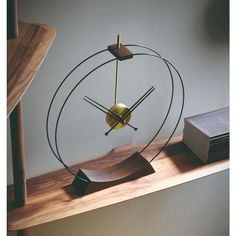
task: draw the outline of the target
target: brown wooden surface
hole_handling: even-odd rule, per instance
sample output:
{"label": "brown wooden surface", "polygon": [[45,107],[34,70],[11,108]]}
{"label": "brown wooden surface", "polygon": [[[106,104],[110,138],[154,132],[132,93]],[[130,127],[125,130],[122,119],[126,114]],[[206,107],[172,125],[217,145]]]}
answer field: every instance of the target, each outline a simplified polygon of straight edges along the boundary
{"label": "brown wooden surface", "polygon": [[50,27],[45,25],[39,24],[26,23],[20,22],[19,25],[19,36],[15,39],[8,40],[7,45],[7,115],[9,115],[13,109],[17,104],[27,89],[30,83],[34,77],[48,50],[55,36],[55,30]]}
{"label": "brown wooden surface", "polygon": [[[152,165],[156,173],[106,189],[81,197],[78,196],[71,185],[73,177],[64,170],[56,171],[28,180],[28,202],[26,206],[19,208],[13,207],[13,202],[12,185],[8,189],[8,230],[18,230],[71,216],[117,203],[162,190],[218,172],[225,170],[229,168],[229,160],[223,160],[205,165],[201,163],[189,149],[181,142],[182,137],[174,137],[165,151],[160,154],[159,159],[152,162]],[[78,168],[101,168],[115,164],[131,155],[134,152],[139,150],[140,146],[128,145],[112,151],[103,157],[99,158],[95,161],[89,161],[73,167]],[[151,158],[154,153],[162,146],[163,141],[152,144],[148,152],[142,153],[147,159]]]}
{"label": "brown wooden surface", "polygon": [[133,58],[133,55],[131,51],[123,45],[120,42],[120,47],[118,47],[118,44],[109,45],[108,48],[109,52],[113,54],[117,59],[121,61],[124,60],[128,59]]}
{"label": "brown wooden surface", "polygon": [[27,202],[27,189],[26,185],[25,168],[25,162],[24,137],[23,120],[22,107],[21,100],[14,109],[10,116],[11,139],[12,153],[13,172],[14,182],[14,192],[15,198],[14,196],[15,201],[14,203],[16,207],[24,206]]}
{"label": "brown wooden surface", "polygon": [[110,187],[132,180],[154,173],[155,171],[152,166],[138,151],[131,155],[131,156],[124,160],[111,166],[105,167],[101,169],[79,169],[79,170],[73,181],[73,185],[76,189],[79,195],[86,195]]}

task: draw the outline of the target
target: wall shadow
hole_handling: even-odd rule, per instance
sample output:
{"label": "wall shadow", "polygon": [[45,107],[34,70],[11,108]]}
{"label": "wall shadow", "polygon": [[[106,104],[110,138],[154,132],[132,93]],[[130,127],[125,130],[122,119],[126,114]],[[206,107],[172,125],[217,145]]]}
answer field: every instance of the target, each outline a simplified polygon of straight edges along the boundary
{"label": "wall shadow", "polygon": [[207,36],[210,41],[219,44],[228,44],[229,42],[229,0],[213,0],[206,10],[205,15],[205,32]]}

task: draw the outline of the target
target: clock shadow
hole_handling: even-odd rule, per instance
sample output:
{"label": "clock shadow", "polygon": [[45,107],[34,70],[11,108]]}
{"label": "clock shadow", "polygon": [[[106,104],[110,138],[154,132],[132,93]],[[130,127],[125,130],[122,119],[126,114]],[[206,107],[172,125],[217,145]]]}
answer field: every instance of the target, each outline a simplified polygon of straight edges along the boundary
{"label": "clock shadow", "polygon": [[181,142],[169,144],[166,149],[163,150],[163,153],[165,153],[165,156],[169,157],[171,162],[173,163],[176,168],[177,168],[178,172],[185,173],[189,171],[191,171],[198,168],[203,165],[204,165],[192,151],[181,141]]}

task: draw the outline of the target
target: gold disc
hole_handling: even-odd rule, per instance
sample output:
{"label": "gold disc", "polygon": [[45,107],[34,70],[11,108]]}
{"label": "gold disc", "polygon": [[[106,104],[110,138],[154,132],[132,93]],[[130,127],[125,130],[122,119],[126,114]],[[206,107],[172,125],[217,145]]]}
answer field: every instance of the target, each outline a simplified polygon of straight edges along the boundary
{"label": "gold disc", "polygon": [[111,111],[109,115],[107,112],[106,119],[106,123],[111,127],[118,122],[118,124],[113,128],[116,129],[120,129],[124,127],[129,121],[131,117],[131,113],[129,113],[127,117],[123,120],[126,121],[122,123],[117,121],[116,119],[112,117],[112,112],[122,117],[125,113],[129,111],[129,108],[125,105],[121,103],[118,103],[114,105],[108,110]]}

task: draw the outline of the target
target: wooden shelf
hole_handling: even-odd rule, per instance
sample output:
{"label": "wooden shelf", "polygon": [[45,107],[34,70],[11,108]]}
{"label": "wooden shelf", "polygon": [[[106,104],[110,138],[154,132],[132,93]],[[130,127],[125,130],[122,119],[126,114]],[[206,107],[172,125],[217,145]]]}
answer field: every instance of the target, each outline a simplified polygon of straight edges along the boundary
{"label": "wooden shelf", "polygon": [[8,40],[7,45],[7,85],[7,116],[8,116],[20,100],[27,89],[38,70],[56,34],[55,30],[48,26],[42,24],[38,24],[19,22],[19,36],[15,39]]}
{"label": "wooden shelf", "polygon": [[[154,168],[156,173],[143,177],[139,179],[122,184],[82,197],[76,195],[71,185],[73,177],[64,170],[55,171],[44,175],[27,180],[28,190],[28,201],[27,205],[19,208],[15,208],[13,203],[14,195],[12,186],[8,187],[8,231],[19,230],[71,216],[114,204],[159,191],[165,189],[190,181],[209,175],[225,170],[229,168],[229,160],[223,160],[205,165],[201,163],[189,149],[181,142],[182,137],[174,137],[166,150],[160,154],[159,159],[152,162]],[[140,148],[141,146],[128,145],[115,150],[100,158],[74,166],[77,168],[81,167],[85,168],[102,167],[116,163],[126,158],[132,153]],[[162,146],[163,142],[152,143],[149,151],[144,154],[146,158],[150,157]]]}

